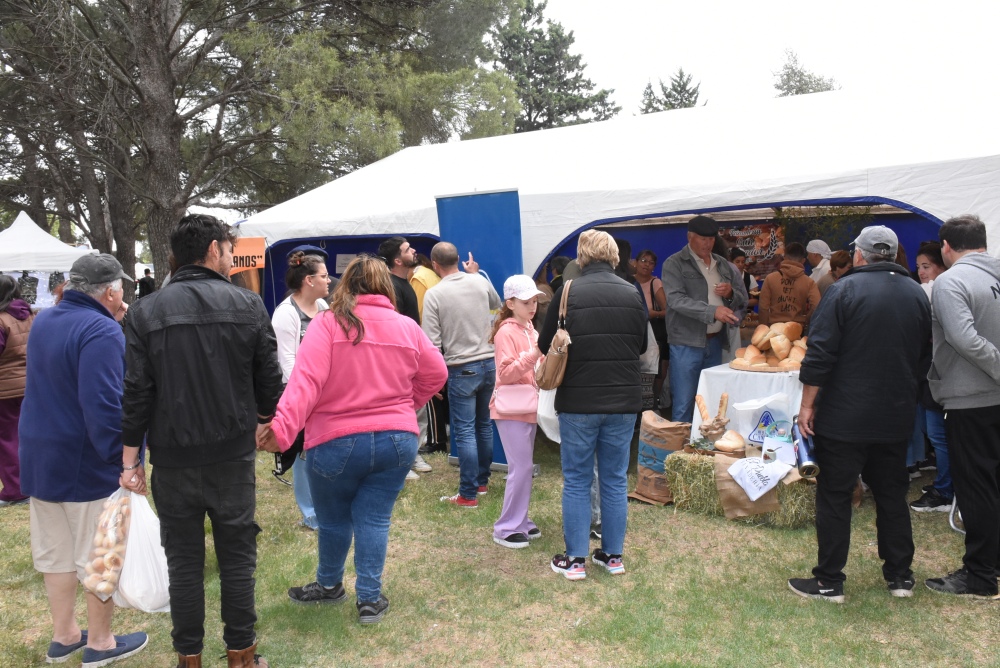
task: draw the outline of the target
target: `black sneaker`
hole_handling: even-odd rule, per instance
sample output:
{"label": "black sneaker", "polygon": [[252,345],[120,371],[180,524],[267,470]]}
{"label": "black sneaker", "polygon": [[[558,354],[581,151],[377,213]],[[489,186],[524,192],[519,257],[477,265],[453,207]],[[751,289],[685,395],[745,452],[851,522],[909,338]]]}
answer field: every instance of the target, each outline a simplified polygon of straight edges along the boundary
{"label": "black sneaker", "polygon": [[515,533],[503,538],[494,536],[493,540],[496,544],[513,549],[527,548],[529,539],[525,534],[519,533]]}
{"label": "black sneaker", "polygon": [[921,491],[925,493],[934,489],[934,484],[933,483],[926,485],[922,486]]}
{"label": "black sneaker", "polygon": [[843,603],[845,599],[843,591],[843,583],[837,583],[825,584],[816,578],[794,578],[788,580],[788,586],[793,592],[802,597],[829,601],[835,603]]}
{"label": "black sneaker", "polygon": [[936,462],[932,460],[923,460],[917,463],[918,470],[923,471],[931,471],[936,470]]}
{"label": "black sneaker", "polygon": [[291,600],[297,603],[304,604],[314,603],[319,604],[332,604],[341,603],[347,598],[347,594],[341,582],[331,588],[327,588],[314,581],[302,587],[293,587],[288,590],[288,595]]}
{"label": "black sneaker", "polygon": [[898,598],[912,597],[915,583],[914,579],[911,577],[909,578],[899,578],[886,582],[891,595]]}
{"label": "black sneaker", "polygon": [[385,613],[389,608],[389,601],[384,594],[380,594],[379,599],[374,602],[364,602],[358,601],[356,604],[359,615],[359,622],[362,624],[372,624],[380,622]]}
{"label": "black sneaker", "polygon": [[527,534],[528,540],[535,540],[541,537],[542,534],[539,528],[535,527],[535,528],[529,530]]}
{"label": "black sneaker", "polygon": [[996,592],[990,592],[986,590],[978,590],[970,588],[968,581],[969,574],[967,568],[964,567],[958,570],[940,578],[927,579],[925,583],[928,588],[938,592],[957,595],[967,595],[974,598],[981,598],[992,599],[998,596]]}
{"label": "black sneaker", "polygon": [[914,511],[919,512],[949,512],[952,505],[952,500],[943,498],[933,487],[927,491],[916,501],[910,504],[910,508]]}
{"label": "black sneaker", "polygon": [[592,555],[591,560],[593,564],[603,567],[612,575],[619,575],[625,573],[625,569],[621,555],[613,555],[605,553],[603,550],[595,549]]}
{"label": "black sneaker", "polygon": [[602,540],[602,534],[600,526],[590,529],[590,539],[599,541]]}

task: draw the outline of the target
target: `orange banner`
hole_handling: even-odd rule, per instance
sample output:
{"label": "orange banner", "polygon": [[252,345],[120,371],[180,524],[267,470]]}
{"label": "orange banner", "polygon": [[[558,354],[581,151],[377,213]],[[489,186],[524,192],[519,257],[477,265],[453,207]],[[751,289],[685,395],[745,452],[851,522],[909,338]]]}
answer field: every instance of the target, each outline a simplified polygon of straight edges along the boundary
{"label": "orange banner", "polygon": [[230,273],[231,276],[240,272],[259,269],[265,267],[265,239],[262,237],[240,237],[237,240],[233,253],[233,264]]}

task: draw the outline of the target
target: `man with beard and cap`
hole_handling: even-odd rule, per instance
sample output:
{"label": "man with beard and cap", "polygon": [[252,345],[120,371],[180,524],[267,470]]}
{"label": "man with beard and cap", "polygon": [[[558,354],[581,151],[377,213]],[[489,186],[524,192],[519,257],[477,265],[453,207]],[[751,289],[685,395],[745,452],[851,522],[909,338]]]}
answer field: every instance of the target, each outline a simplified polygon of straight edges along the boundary
{"label": "man with beard and cap", "polygon": [[663,283],[666,289],[667,307],[666,321],[670,359],[669,377],[672,397],[672,420],[684,422],[691,422],[699,377],[702,369],[721,364],[722,349],[729,346],[727,328],[738,326],[739,319],[735,312],[747,306],[746,293],[733,287],[740,278],[726,258],[712,253],[719,229],[716,220],[700,214],[689,221],[687,234],[688,244],[664,262],[662,272]]}
{"label": "man with beard and cap", "polygon": [[806,247],[806,258],[812,268],[812,270],[809,276],[816,284],[824,276],[830,272],[830,267],[829,260],[832,252],[828,244],[822,240],[816,239],[809,242]]}

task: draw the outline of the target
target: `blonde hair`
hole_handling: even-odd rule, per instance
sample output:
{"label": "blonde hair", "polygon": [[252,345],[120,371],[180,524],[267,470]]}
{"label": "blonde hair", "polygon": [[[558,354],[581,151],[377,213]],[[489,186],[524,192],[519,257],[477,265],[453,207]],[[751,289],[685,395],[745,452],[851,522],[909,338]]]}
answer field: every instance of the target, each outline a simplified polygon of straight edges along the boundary
{"label": "blonde hair", "polygon": [[339,283],[333,294],[330,305],[330,311],[349,339],[354,331],[352,344],[356,345],[363,340],[365,331],[364,323],[354,312],[358,295],[367,294],[383,295],[389,299],[395,309],[396,307],[395,292],[389,271],[383,259],[375,255],[363,254],[352,260],[345,270]]}
{"label": "blonde hair", "polygon": [[579,238],[577,252],[577,259],[581,268],[586,266],[592,262],[607,262],[615,268],[619,262],[619,253],[617,244],[612,236],[605,232],[591,229],[583,232]]}

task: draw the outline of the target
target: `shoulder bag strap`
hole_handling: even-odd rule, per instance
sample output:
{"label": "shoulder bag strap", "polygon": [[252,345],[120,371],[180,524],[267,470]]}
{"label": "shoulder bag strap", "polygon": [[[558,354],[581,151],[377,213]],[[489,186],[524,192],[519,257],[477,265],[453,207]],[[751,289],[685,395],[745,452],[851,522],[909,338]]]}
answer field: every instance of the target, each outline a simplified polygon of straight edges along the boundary
{"label": "shoulder bag strap", "polygon": [[570,287],[573,281],[573,278],[564,284],[559,309],[559,318],[558,327],[565,329],[565,323],[567,312],[567,303]]}

